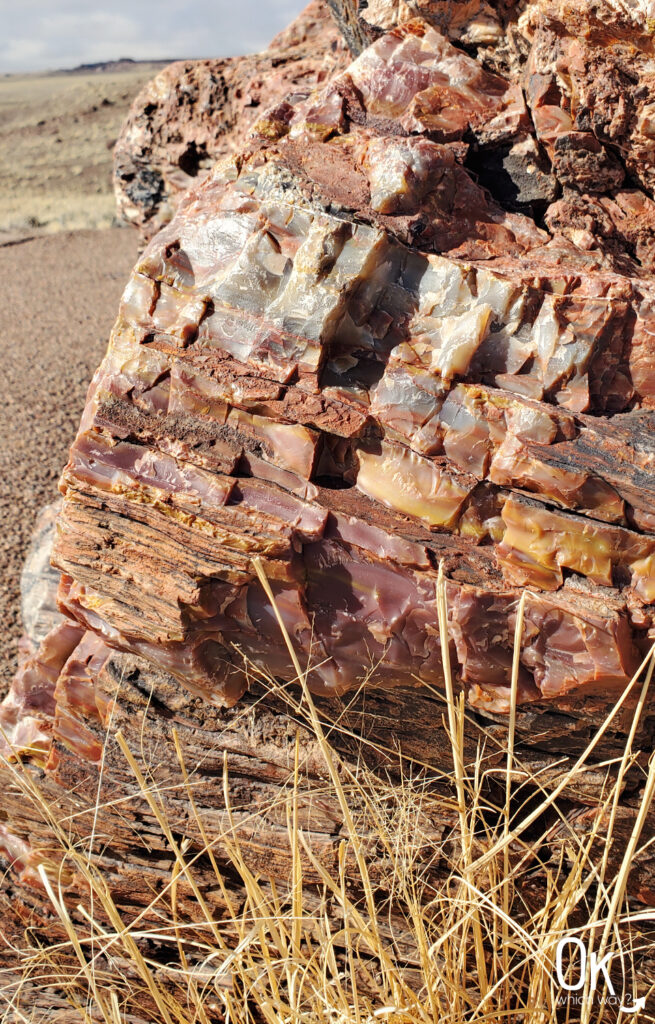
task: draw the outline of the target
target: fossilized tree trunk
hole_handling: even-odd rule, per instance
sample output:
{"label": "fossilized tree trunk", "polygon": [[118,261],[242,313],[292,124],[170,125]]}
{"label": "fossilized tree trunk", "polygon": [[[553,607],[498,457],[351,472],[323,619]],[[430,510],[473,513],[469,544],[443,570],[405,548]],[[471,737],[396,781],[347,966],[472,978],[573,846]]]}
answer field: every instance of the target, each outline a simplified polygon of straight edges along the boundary
{"label": "fossilized tree trunk", "polygon": [[[256,120],[241,152],[219,162],[144,251],[127,286],[106,358],[97,372],[62,481],[64,503],[54,553],[66,619],[21,670],[1,713],[7,742],[32,765],[26,771],[79,837],[87,834],[98,785],[101,789],[102,866],[129,914],[170,876],[170,855],[114,741],[102,746],[118,727],[145,763],[157,763],[175,833],[201,843],[181,782],[173,731],[188,765],[197,766],[198,802],[219,832],[228,813],[216,788],[226,755],[240,834],[254,868],[288,880],[290,857],[285,823],[274,815],[291,770],[296,715],[257,688],[258,673],[291,680],[296,673],[255,559],[272,585],[275,602],[326,721],[346,726],[331,737],[350,764],[362,755],[393,776],[395,745],[416,762],[448,770],[451,752],[442,727],[444,677],[438,603],[440,569],[445,580],[449,664],[477,725],[501,741],[510,700],[517,608],[525,593],[517,681],[520,760],[551,789],[625,690],[653,643],[655,595],[655,293],[652,282],[655,166],[650,35],[639,13],[535,3],[523,12],[466,5],[446,5],[339,7],[351,48],[375,41],[312,96],[292,95]],[[4,849],[24,887],[2,896],[15,928],[17,905],[53,926],[35,878],[44,824],[30,819],[16,782],[6,773]],[[598,819],[606,781],[623,749],[636,691],[593,752],[589,770],[568,793],[552,839]],[[313,798],[325,769],[304,733],[308,830],[326,864],[336,857],[342,821],[333,803]],[[654,722],[647,705],[634,740],[639,754],[623,793],[612,856],[618,864],[642,797]],[[458,823],[442,810],[426,827],[426,855],[437,880]],[[655,902],[651,854],[646,849],[631,874],[630,893],[645,905]],[[151,846],[143,857],[132,840],[137,823]],[[472,724],[465,755],[473,761],[477,728]]]}
{"label": "fossilized tree trunk", "polygon": [[[610,219],[628,208],[645,211],[633,230],[645,232],[655,206],[647,194],[652,174],[644,92],[634,88],[624,167],[612,148],[572,118],[547,59],[552,52],[568,54],[577,96],[589,87],[572,36],[552,38],[552,20],[535,9],[532,49],[517,82],[488,71],[421,20],[388,32],[311,99],[276,107],[256,124],[250,151],[220,163],[145,250],[127,287],[106,359],[94,379],[83,421],[62,480],[65,497],[54,561],[64,574],[60,599],[70,616],[113,644],[149,658],[213,701],[235,702],[245,689],[241,654],[283,676],[293,668],[251,561],[260,555],[315,691],[344,693],[374,664],[377,684],[441,683],[435,588],[439,564],[446,573],[452,664],[476,708],[506,709],[516,604],[522,588],[529,587],[520,658],[519,701],[555,698],[561,708],[606,699],[624,687],[650,645],[655,579],[652,459],[655,337],[649,236],[622,226],[608,242],[576,227],[550,235],[524,213],[507,211],[473,180],[467,159],[538,144],[550,158],[550,176],[573,204],[591,181]],[[620,188],[627,172],[639,175],[644,190]],[[545,222],[554,219],[564,199],[548,206]]]}
{"label": "fossilized tree trunk", "polygon": [[[193,966],[194,938],[203,950],[211,939],[198,891],[229,946],[237,937],[229,916],[245,904],[244,888],[228,851],[236,840],[247,869],[276,887],[283,900],[291,881],[294,852],[288,829],[291,802],[295,800],[298,825],[315,860],[334,877],[338,872],[340,842],[348,835],[337,798],[329,785],[326,764],[297,691],[273,691],[256,680],[237,706],[222,709],[190,695],[174,678],[135,656],[111,653],[91,634],[66,637],[72,651],[58,677],[54,718],[39,710],[44,742],[22,768],[0,767],[5,823],[0,826],[0,851],[11,868],[0,891],[4,940],[0,962],[5,971],[17,961],[10,943],[20,950],[30,934],[41,943],[66,942],[68,935],[43,886],[38,870],[46,871],[81,935],[86,929],[81,907],[110,932],[113,926],[97,896],[90,905],[89,885],[66,850],[75,847],[99,872],[124,923],[144,936],[149,960],[166,965],[172,955],[170,943],[156,938],[178,921]],[[452,787],[452,752],[444,730],[445,704],[439,694],[417,687],[384,691],[366,688],[355,699],[317,698],[317,708],[344,771],[360,778],[368,770],[384,781],[390,793],[412,790],[412,777],[418,779],[417,806],[405,827],[427,896],[449,876],[461,839]],[[510,859],[523,859],[521,898],[532,911],[547,898],[547,874],[565,872],[594,825],[601,831],[608,812],[601,806],[608,784],[608,764],[620,760],[631,715],[621,713],[556,804],[546,808],[529,833],[517,834]],[[563,714],[542,706],[518,712],[515,789],[517,802],[542,802],[574,764],[602,720],[586,713]],[[463,749],[467,772],[480,764],[479,744],[483,742],[489,809],[502,801],[507,735],[505,716],[469,717]],[[611,843],[610,875],[618,870],[639,808],[646,760],[643,755],[629,773]],[[350,809],[359,822],[370,877],[384,906],[394,882],[364,801],[354,791]],[[409,971],[420,965],[420,953],[403,917],[404,907],[392,902],[382,916],[385,939]],[[646,851],[632,865],[629,894],[634,902],[652,905],[655,889],[653,859]],[[645,923],[632,965],[636,977],[646,983],[652,974],[652,935]],[[317,906],[325,899],[317,866],[303,854],[305,896],[315,885]],[[134,981],[134,964],[102,958],[96,969]],[[29,985],[18,990],[17,1007],[30,1009],[46,998],[41,985],[35,996]],[[635,748],[651,748],[654,719],[649,715],[635,737]],[[194,890],[182,872],[176,877],[176,845],[193,867]],[[356,894],[359,875],[351,846],[345,871]],[[339,920],[338,902],[328,899],[324,911]],[[297,744],[301,775],[299,785],[293,783]],[[645,835],[653,834],[653,811],[646,820]],[[210,836],[215,864],[204,854]],[[170,976],[162,969],[161,985],[170,984]],[[216,864],[223,877],[223,888],[217,885]],[[594,857],[604,850],[600,840],[594,846]],[[153,1008],[146,991],[141,1004]]]}

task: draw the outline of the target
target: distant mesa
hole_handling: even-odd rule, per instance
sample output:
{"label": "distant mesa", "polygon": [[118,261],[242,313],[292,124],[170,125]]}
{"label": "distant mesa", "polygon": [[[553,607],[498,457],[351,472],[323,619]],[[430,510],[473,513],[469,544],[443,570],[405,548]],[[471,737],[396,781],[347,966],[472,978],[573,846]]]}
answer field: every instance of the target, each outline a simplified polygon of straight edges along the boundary
{"label": "distant mesa", "polygon": [[59,69],[52,73],[57,75],[82,74],[89,74],[126,71],[135,69],[142,65],[164,66],[172,62],[177,58],[153,60],[137,60],[127,57],[122,57],[116,60],[90,63],[84,63],[70,69]]}

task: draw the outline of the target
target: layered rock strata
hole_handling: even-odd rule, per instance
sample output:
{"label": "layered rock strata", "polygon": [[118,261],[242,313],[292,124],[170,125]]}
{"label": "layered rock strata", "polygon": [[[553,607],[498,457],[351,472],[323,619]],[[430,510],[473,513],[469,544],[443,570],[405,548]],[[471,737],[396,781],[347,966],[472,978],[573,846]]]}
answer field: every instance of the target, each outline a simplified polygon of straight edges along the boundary
{"label": "layered rock strata", "polygon": [[[63,574],[60,602],[70,616],[112,645],[145,656],[212,701],[232,704],[247,686],[244,658],[288,679],[292,666],[269,602],[255,574],[253,558],[261,559],[294,644],[317,692],[342,693],[369,677],[382,686],[442,682],[437,617],[437,573],[445,571],[452,667],[478,708],[507,708],[517,598],[527,587],[518,700],[603,701],[626,685],[651,643],[655,574],[652,492],[655,317],[653,284],[635,252],[618,258],[570,232],[550,234],[523,213],[508,211],[475,181],[466,164],[469,152],[519,144],[533,124],[556,179],[594,155],[596,170],[620,165],[621,175],[600,178],[600,188],[620,186],[631,168],[589,130],[580,163],[557,162],[567,94],[547,86],[542,37],[561,9],[533,10],[532,47],[518,82],[488,70],[421,19],[409,21],[380,37],[347,69],[304,102],[275,106],[255,125],[246,152],[220,162],[203,185],[185,196],[173,221],[147,247],[126,290],[107,356],[95,377],[77,440],[62,480],[65,502],[54,559]],[[637,127],[628,136],[634,150],[645,137]],[[587,187],[582,169],[570,186]],[[588,37],[599,31],[590,14]]]}
{"label": "layered rock strata", "polygon": [[[452,751],[445,732],[438,594],[443,572],[450,666],[471,705],[461,739],[463,767],[475,775],[483,762],[489,821],[505,798],[507,720],[517,609],[524,594],[514,753],[517,806],[538,806],[595,740],[583,766],[524,838],[520,899],[532,907],[551,899],[551,880],[592,834],[607,841],[607,872],[619,873],[637,821],[643,835],[625,886],[632,901],[653,906],[652,809],[643,801],[655,727],[648,700],[632,730],[633,696],[602,726],[653,643],[655,592],[655,399],[649,103],[652,44],[637,8],[467,4],[358,4],[334,0],[369,45],[345,72],[333,66],[323,88],[307,96],[303,88],[246,124],[236,153],[225,133],[222,159],[143,253],[128,284],[106,358],[96,374],[61,486],[65,497],[54,550],[63,618],[30,648],[0,712],[0,857],[9,868],[0,895],[5,947],[0,960],[12,969],[28,928],[67,942],[38,874],[46,870],[77,928],[92,919],[114,930],[52,839],[52,821],[60,821],[71,847],[88,850],[127,927],[136,920],[149,962],[171,962],[160,909],[171,889],[171,912],[192,943],[205,941],[198,891],[217,921],[246,898],[228,853],[237,837],[245,864],[285,899],[296,853],[286,829],[290,775],[299,756],[297,814],[315,859],[303,869],[319,885],[316,862],[337,869],[345,833],[339,805],[326,791],[324,762],[293,686],[270,688],[271,676],[293,681],[296,674],[256,567],[262,567],[344,769],[355,776],[364,765],[391,781],[421,775],[421,815],[412,844],[431,895],[448,876],[461,838],[451,789]],[[378,843],[363,841],[362,850],[384,906],[390,941],[409,965],[417,964]],[[34,562],[26,611],[45,629],[42,574]],[[135,784],[116,730],[147,773],[157,806]],[[652,929],[629,947],[647,951],[634,965],[643,980],[651,978]],[[177,870],[172,837],[183,837],[197,889]],[[632,744],[619,801],[607,806],[629,732]],[[157,223],[171,212],[151,196],[136,216]],[[143,134],[142,170],[158,160],[155,131]],[[226,875],[218,887],[200,820],[211,829],[213,854]],[[180,753],[193,772],[194,816],[181,777]],[[15,979],[14,1005],[45,998]],[[202,103],[193,101],[182,146],[194,138]],[[357,885],[355,865],[346,862],[342,877]]]}
{"label": "layered rock strata", "polygon": [[[3,794],[0,828],[0,858],[7,867],[0,892],[3,940],[0,957],[11,1022],[42,1006],[49,1015],[60,1005],[61,991],[25,977],[17,968],[28,937],[67,948],[69,921],[83,937],[90,919],[108,930],[113,926],[103,901],[90,899],[87,877],[68,848],[82,851],[104,883],[124,924],[149,959],[162,990],[177,993],[165,920],[168,913],[184,929],[187,969],[202,968],[207,937],[207,910],[223,924],[222,937],[231,950],[239,943],[230,910],[247,904],[246,892],[229,854],[237,837],[241,865],[270,880],[279,900],[287,900],[297,851],[288,829],[287,810],[292,799],[313,861],[303,857],[305,911],[313,910],[308,886],[322,884],[317,862],[333,873],[338,865],[355,890],[360,881],[354,856],[342,854],[347,832],[335,794],[326,784],[324,759],[297,692],[254,680],[239,704],[226,709],[192,697],[178,680],[142,658],[110,650],[95,633],[62,621],[44,639],[37,655],[24,661],[10,696],[0,708],[0,782]],[[411,842],[429,898],[448,876],[461,839],[455,804],[447,783],[452,771],[452,751],[443,727],[444,699],[431,686],[388,689],[368,688],[344,698],[318,697],[315,704],[344,770],[361,779],[364,771],[406,802],[408,781],[419,768],[420,807],[411,817]],[[521,861],[521,901],[534,909],[546,900],[552,873],[576,857],[577,844],[597,827],[604,842],[608,786],[622,754],[633,714],[627,705],[612,721],[553,807],[546,807],[526,843],[513,842],[510,857]],[[517,805],[552,792],[578,759],[605,718],[585,702],[566,714],[560,708],[530,705],[517,709],[514,747]],[[423,962],[389,873],[389,865],[360,793],[349,798],[361,825],[363,855],[385,913],[381,921],[385,944],[410,972]],[[490,812],[502,799],[507,743],[506,715],[466,716],[461,741],[462,762],[473,772],[483,744],[486,783],[483,790]],[[618,872],[643,798],[643,784],[655,722],[646,711],[634,734],[635,753],[613,821],[607,863],[609,872]],[[95,952],[96,968],[125,986],[149,1020],[156,1012],[129,960],[118,959],[114,944]],[[627,887],[632,901],[654,905],[653,860],[646,842],[631,862]],[[652,972],[653,928],[647,923],[629,935],[637,949],[631,965],[641,991],[647,992]],[[181,837],[194,877],[181,874],[171,892],[176,860],[161,818]],[[148,778],[156,803],[137,784],[118,741],[118,733]],[[41,876],[45,871],[67,911],[66,924],[54,913]],[[179,766],[192,767],[193,814]],[[319,909],[339,926],[339,904],[322,900]],[[28,594],[45,583],[48,573],[32,571]],[[302,766],[296,789],[288,787],[295,756]],[[61,823],[65,839],[53,840],[53,820]],[[644,820],[644,834],[653,833],[652,808]],[[212,859],[205,856],[208,833],[212,841]],[[218,796],[217,778],[227,773]],[[36,547],[45,550],[42,530]],[[337,940],[336,956],[345,955]]]}

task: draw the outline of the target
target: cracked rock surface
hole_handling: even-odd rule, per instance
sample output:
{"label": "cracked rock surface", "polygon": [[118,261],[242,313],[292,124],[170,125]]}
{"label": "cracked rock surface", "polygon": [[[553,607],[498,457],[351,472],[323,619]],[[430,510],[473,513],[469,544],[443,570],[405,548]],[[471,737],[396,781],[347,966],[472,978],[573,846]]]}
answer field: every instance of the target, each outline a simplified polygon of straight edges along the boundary
{"label": "cracked rock surface", "polygon": [[[152,895],[168,886],[171,858],[111,732],[117,729],[161,775],[166,814],[197,853],[205,849],[179,785],[179,749],[193,767],[197,800],[214,827],[227,828],[218,779],[223,773],[250,869],[288,885],[293,857],[281,812],[298,724],[287,703],[294,686],[266,690],[261,678],[296,676],[271,603],[255,571],[258,558],[333,741],[353,770],[364,759],[392,777],[397,752],[451,773],[453,756],[443,725],[443,667],[436,598],[444,580],[450,666],[470,705],[462,741],[467,766],[479,761],[482,732],[488,776],[504,768],[517,607],[526,595],[518,661],[517,759],[535,778],[534,799],[558,786],[626,687],[655,639],[655,289],[652,276],[655,147],[652,26],[638,2],[498,4],[332,0],[353,60],[315,4],[311,56],[297,24],[284,44],[296,53],[251,108],[229,88],[206,102],[214,61],[172,66],[133,110],[119,148],[119,202],[144,234],[153,234],[125,288],[107,353],[96,373],[61,482],[63,501],[53,545],[61,619],[29,646],[0,713],[2,754],[20,758],[78,842],[94,831],[111,838],[95,854],[127,922],[135,913],[148,924]],[[634,701],[626,700],[552,817],[548,842],[531,852],[531,899],[550,899],[544,868],[570,863],[573,834],[605,840],[608,787],[632,724]],[[3,928],[17,942],[30,922],[61,938],[38,881],[47,843],[4,761],[0,856],[12,868],[0,893]],[[336,863],[343,831],[340,808],[325,798],[322,753],[303,731],[303,826],[325,863]],[[655,720],[648,706],[634,731],[635,755],[619,802],[608,864],[618,872],[642,801]],[[459,835],[455,812],[430,821],[422,854],[437,885]],[[629,895],[644,905],[655,905],[654,861],[646,841],[631,865]],[[233,84],[272,70],[271,52],[219,70]],[[25,578],[27,619],[39,616],[40,561]],[[226,905],[199,858],[199,885],[218,920]],[[59,870],[58,883],[73,914],[84,896],[76,879]],[[192,190],[178,173],[189,151],[202,154]],[[151,174],[164,184],[129,196],[128,185]],[[198,900],[189,888],[180,911],[197,921]],[[184,108],[176,140],[165,125]],[[651,807],[643,835],[655,828]]]}
{"label": "cracked rock surface", "polygon": [[143,239],[148,239],[171,218],[185,189],[200,183],[217,159],[240,150],[253,124],[269,106],[282,102],[297,103],[348,63],[347,48],[321,0],[313,0],[301,15],[272,41],[267,51],[250,56],[219,59],[177,61],[164,69],[137,95],[114,149],[114,187],[119,217],[138,228]]}
{"label": "cracked rock surface", "polygon": [[[241,153],[221,160],[144,251],[126,289],[108,353],[96,375],[62,484],[65,499],[53,561],[63,574],[59,601],[73,619],[114,646],[148,658],[212,701],[232,704],[246,689],[243,656],[287,678],[292,668],[269,603],[256,577],[252,559],[259,556],[314,690],[339,695],[369,677],[381,686],[442,682],[436,603],[438,567],[446,576],[452,666],[474,706],[491,711],[507,709],[517,599],[527,587],[526,615],[520,654],[519,700],[595,705],[622,691],[651,643],[655,594],[655,537],[652,530],[655,293],[648,267],[647,220],[634,211],[649,204],[648,39],[610,8],[581,14],[556,3],[534,5],[475,54],[449,40],[430,19],[413,18],[383,32],[350,65],[305,99],[275,106],[255,123]],[[535,153],[558,196],[540,223],[496,198],[476,180],[470,160],[491,152]],[[630,67],[632,91],[591,104],[587,71],[600,51],[618,77]],[[604,210],[608,227],[602,237],[578,226],[566,208]],[[641,246],[631,243],[630,216],[640,221]]]}

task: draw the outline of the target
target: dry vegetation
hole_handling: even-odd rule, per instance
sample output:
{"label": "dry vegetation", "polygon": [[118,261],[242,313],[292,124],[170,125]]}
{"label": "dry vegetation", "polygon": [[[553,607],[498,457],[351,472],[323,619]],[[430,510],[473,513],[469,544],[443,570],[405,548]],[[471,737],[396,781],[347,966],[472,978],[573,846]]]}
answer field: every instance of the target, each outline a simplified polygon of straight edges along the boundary
{"label": "dry vegetation", "polygon": [[54,231],[110,227],[114,220],[115,208],[111,182],[112,148],[132,101],[139,90],[161,68],[160,64],[138,63],[126,70],[98,72],[0,76],[0,241],[40,230]]}
{"label": "dry vegetation", "polygon": [[[222,1019],[237,1024],[375,1024],[461,1024],[465,1022],[604,1022],[618,1019],[617,1001],[606,1000],[602,972],[596,993],[585,988],[568,1002],[556,977],[556,947],[561,936],[576,936],[599,957],[623,950],[620,971],[611,970],[618,997],[630,1008],[637,994],[647,1001],[638,1021],[652,1021],[653,984],[633,976],[653,915],[629,910],[624,893],[632,859],[649,840],[640,833],[655,789],[655,765],[651,759],[642,805],[620,871],[609,877],[608,857],[622,782],[635,757],[633,741],[648,695],[654,665],[650,655],[578,762],[547,792],[515,757],[512,714],[499,801],[490,801],[482,730],[476,763],[465,764],[463,750],[464,705],[447,673],[444,724],[452,746],[453,772],[448,778],[425,765],[403,764],[400,784],[361,768],[353,772],[329,743],[331,726],[321,720],[296,660],[299,688],[282,687],[270,678],[269,687],[283,693],[296,720],[300,714],[318,742],[324,759],[326,792],[337,798],[346,828],[335,871],[322,864],[298,821],[303,768],[299,744],[284,797],[293,868],[286,891],[252,872],[242,851],[234,819],[223,834],[208,834],[194,799],[194,772],[177,744],[180,782],[205,843],[199,854],[171,830],[154,774],[120,734],[116,737],[134,778],[136,792],[146,799],[176,860],[167,888],[156,897],[160,924],[155,938],[171,950],[168,962],[150,958],[142,914],[125,922],[91,856],[95,836],[75,846],[43,800],[28,771],[14,767],[27,800],[37,802],[57,841],[61,865],[40,866],[41,880],[69,938],[53,948],[37,935],[24,950],[21,982],[4,985],[6,1022],[46,1019],[30,1009],[33,987],[56,986],[74,1012],[57,1020],[113,1023],[157,1021],[167,1024],[203,1024]],[[614,783],[609,781],[602,808],[585,835],[563,829],[560,864],[547,864],[540,898],[529,902],[525,883],[541,842],[545,808],[558,811],[558,800],[585,770],[585,762],[622,705],[638,693],[634,722]],[[450,875],[438,890],[430,885],[423,822],[441,809],[459,814],[461,842],[450,847]],[[193,876],[200,856],[210,861],[229,913],[220,921],[211,913]],[[177,888],[191,886],[205,921],[190,933],[176,911]],[[63,898],[62,878],[72,870],[86,880],[90,901],[73,914]],[[387,866],[384,880],[371,877],[366,852],[373,841]],[[245,898],[236,906],[225,870],[241,879]],[[440,627],[445,637],[446,612],[443,586],[440,597]],[[228,766],[225,762],[222,798],[229,811]],[[227,870],[214,855],[218,847],[230,856]],[[308,866],[323,883],[307,883]]]}

